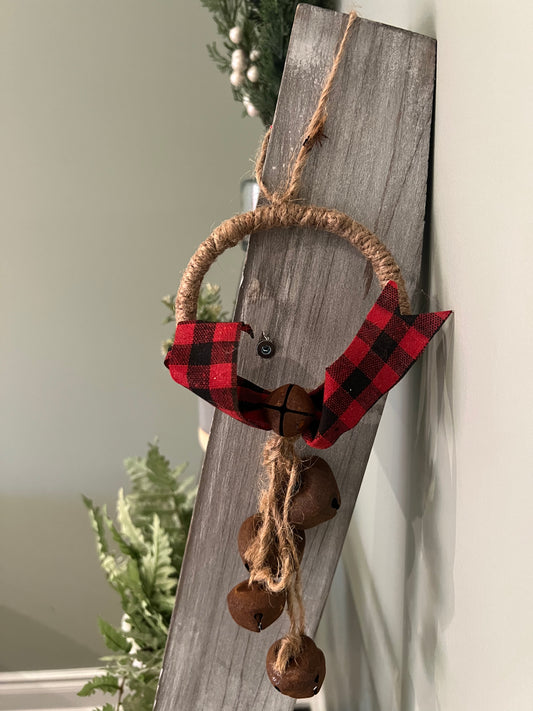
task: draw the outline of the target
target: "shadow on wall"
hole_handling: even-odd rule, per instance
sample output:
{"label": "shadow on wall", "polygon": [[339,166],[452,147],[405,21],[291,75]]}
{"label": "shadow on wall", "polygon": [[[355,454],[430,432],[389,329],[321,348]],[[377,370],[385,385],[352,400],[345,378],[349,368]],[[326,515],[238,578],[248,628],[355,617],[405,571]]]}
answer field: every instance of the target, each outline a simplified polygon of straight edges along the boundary
{"label": "shadow on wall", "polygon": [[316,636],[317,643],[327,654],[327,672],[322,691],[312,705],[313,711],[357,711],[364,709],[376,709],[380,708],[368,657],[365,653],[365,646],[360,621],[360,614],[355,605],[355,596],[352,591],[344,558],[341,558],[334,576],[330,593]]}
{"label": "shadow on wall", "polygon": [[5,606],[0,606],[0,628],[2,632],[2,658],[0,662],[0,671],[12,671],[41,669],[43,659],[49,659],[48,668],[69,668],[75,665],[80,667],[97,665],[98,660],[94,650],[88,648],[65,635],[26,615]]}
{"label": "shadow on wall", "polygon": [[415,709],[434,711],[439,708],[438,693],[439,658],[443,633],[453,616],[454,606],[453,568],[455,551],[456,503],[456,467],[451,394],[452,374],[453,318],[429,349],[403,385],[390,395],[360,496],[317,636],[317,641],[331,661],[324,685],[325,710],[330,711],[411,711]]}
{"label": "shadow on wall", "polygon": [[106,651],[98,629],[98,616],[113,620],[120,620],[121,608],[111,593],[99,564],[92,529],[80,495],[61,496],[5,496],[2,502],[0,521],[1,602],[0,607],[0,670],[5,671],[90,667],[98,665],[98,658]]}
{"label": "shadow on wall", "polygon": [[[441,707],[438,696],[439,679],[444,660],[440,659],[443,635],[453,616],[455,604],[454,569],[456,525],[457,474],[453,390],[454,314],[424,354],[416,370],[417,382],[409,391],[408,422],[405,427],[406,436],[413,445],[409,458],[402,509],[406,521],[405,544],[402,666],[400,711],[416,709],[435,711]],[[421,294],[440,293],[442,280],[438,262],[432,259],[432,230],[433,164],[434,124],[432,130],[421,282]],[[434,3],[430,12],[417,17],[416,30],[436,37]],[[437,311],[454,306],[441,304],[437,298],[419,298],[418,311]]]}
{"label": "shadow on wall", "polygon": [[[438,681],[439,657],[443,633],[453,617],[454,607],[454,566],[456,527],[456,451],[454,431],[452,394],[453,368],[451,354],[453,350],[454,334],[452,317],[432,349],[425,354],[421,369],[418,412],[412,474],[409,483],[409,510],[405,511],[408,524],[406,534],[405,567],[403,675],[401,709],[422,708],[426,711],[433,711],[440,707],[438,700]],[[439,310],[440,304],[431,304],[431,310]]]}

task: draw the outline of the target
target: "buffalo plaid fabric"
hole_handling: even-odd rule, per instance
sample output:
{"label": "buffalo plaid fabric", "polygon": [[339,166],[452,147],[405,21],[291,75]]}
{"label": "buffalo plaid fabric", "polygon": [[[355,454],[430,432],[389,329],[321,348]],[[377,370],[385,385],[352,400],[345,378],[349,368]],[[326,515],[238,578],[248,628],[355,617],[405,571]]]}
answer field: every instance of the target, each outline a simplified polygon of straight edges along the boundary
{"label": "buffalo plaid fabric", "polygon": [[[312,448],[327,449],[345,432],[354,427],[369,409],[404,376],[448,317],[452,311],[404,316],[400,313],[397,285],[390,280],[367,316],[357,335],[347,349],[326,371],[324,383],[310,393],[317,415],[310,428],[302,434],[305,440]],[[178,324],[174,343],[165,360],[173,379],[234,418],[260,429],[270,429],[264,404],[270,392],[238,376],[236,372],[238,345],[243,330],[253,337],[252,329],[244,323],[213,323],[192,321]]]}
{"label": "buffalo plaid fabric", "polygon": [[219,323],[195,321],[177,323],[174,344],[166,355],[165,364],[169,369],[173,379],[219,409],[238,420],[262,429],[271,429],[262,405],[270,392],[237,375],[237,364],[238,344],[243,331],[254,337],[251,327],[241,322]]}
{"label": "buffalo plaid fabric", "polygon": [[318,449],[328,448],[345,432],[354,427],[369,409],[403,377],[421,354],[431,339],[450,315],[451,311],[405,316],[400,313],[397,284],[390,280],[369,313],[356,336],[342,356],[326,369],[325,382],[310,394],[319,414],[318,427],[303,434],[305,441],[311,446]]}

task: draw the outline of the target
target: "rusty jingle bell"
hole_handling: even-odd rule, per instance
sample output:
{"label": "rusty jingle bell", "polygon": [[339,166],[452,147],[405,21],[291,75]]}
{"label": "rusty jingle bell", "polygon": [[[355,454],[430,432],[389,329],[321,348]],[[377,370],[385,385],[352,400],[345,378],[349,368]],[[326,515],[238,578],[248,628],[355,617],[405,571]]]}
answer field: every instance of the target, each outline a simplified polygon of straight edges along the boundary
{"label": "rusty jingle bell", "polygon": [[266,665],[267,674],[273,686],[280,692],[293,698],[310,698],[319,692],[324,680],[326,669],[324,653],[318,648],[310,637],[303,635],[302,640],[302,651],[299,656],[291,660],[283,672],[278,671],[275,666],[281,640],[276,641],[270,648],[267,654]]}
{"label": "rusty jingle bell", "polygon": [[274,593],[267,590],[260,584],[254,581],[250,584],[249,580],[245,580],[234,587],[227,596],[227,603],[229,611],[235,622],[242,627],[254,632],[260,632],[280,617],[285,606],[286,596],[286,591]]}
{"label": "rusty jingle bell", "polygon": [[340,507],[341,501],[340,492],[331,468],[322,458],[314,457],[307,468],[302,471],[300,487],[293,497],[289,517],[290,523],[302,529],[308,529],[327,521],[333,518]]}
{"label": "rusty jingle bell", "polygon": [[312,400],[305,389],[295,384],[288,384],[279,387],[270,393],[264,405],[267,411],[267,416],[272,429],[276,434],[286,437],[292,437],[301,434],[312,421],[315,415],[315,410]]}

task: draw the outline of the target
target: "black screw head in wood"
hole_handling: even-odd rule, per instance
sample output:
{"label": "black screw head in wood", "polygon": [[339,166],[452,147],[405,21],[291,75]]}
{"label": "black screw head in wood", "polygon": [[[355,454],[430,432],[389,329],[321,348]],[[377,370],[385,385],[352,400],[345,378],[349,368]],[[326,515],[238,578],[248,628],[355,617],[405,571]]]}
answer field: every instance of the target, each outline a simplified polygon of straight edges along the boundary
{"label": "black screw head in wood", "polygon": [[309,467],[302,471],[300,487],[292,499],[289,517],[290,523],[303,529],[307,529],[334,518],[341,504],[341,499],[339,489],[332,471],[328,464],[322,458],[314,457],[311,461]]}
{"label": "black screw head in wood", "polygon": [[276,351],[275,346],[273,342],[268,336],[263,333],[258,343],[257,348],[257,352],[259,356],[263,358],[268,359],[274,356]]}
{"label": "black screw head in wood", "polygon": [[271,593],[258,583],[254,582],[250,585],[247,579],[233,588],[227,596],[227,603],[229,611],[235,622],[242,627],[254,632],[260,632],[265,629],[281,616],[286,602],[286,592]]}
{"label": "black screw head in wood", "polygon": [[302,651],[300,655],[290,661],[284,672],[280,673],[274,667],[280,646],[281,640],[276,641],[270,648],[267,654],[266,665],[267,674],[273,686],[283,694],[293,698],[310,698],[319,692],[324,680],[326,672],[326,667],[324,654],[315,644],[310,637],[302,636]]}
{"label": "black screw head in wood", "polygon": [[272,391],[265,402],[267,416],[273,431],[282,436],[292,437],[302,433],[311,423],[315,416],[315,409],[312,401],[307,391],[295,384],[286,384]]}

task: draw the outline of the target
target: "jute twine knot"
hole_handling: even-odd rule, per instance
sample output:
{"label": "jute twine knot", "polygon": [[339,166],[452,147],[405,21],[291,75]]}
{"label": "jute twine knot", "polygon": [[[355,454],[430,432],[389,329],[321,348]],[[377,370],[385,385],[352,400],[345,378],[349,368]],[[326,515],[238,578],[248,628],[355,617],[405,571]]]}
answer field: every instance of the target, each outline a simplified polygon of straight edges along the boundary
{"label": "jute twine knot", "polygon": [[[264,182],[263,172],[271,131],[266,132],[256,163],[256,177],[265,203],[250,212],[237,215],[219,225],[199,247],[191,259],[184,273],[176,296],[175,313],[177,322],[196,320],[197,304],[202,280],[213,262],[227,249],[237,245],[245,236],[261,231],[282,228],[308,228],[324,231],[347,240],[369,261],[382,288],[391,280],[397,282],[401,312],[410,313],[409,302],[401,272],[393,257],[377,236],[364,226],[338,210],[300,203],[296,201],[300,188],[303,171],[309,154],[314,147],[322,142],[327,116],[327,104],[341,60],[357,15],[352,12],[316,108],[307,126],[303,140],[284,185],[271,192]],[[257,580],[273,592],[286,591],[290,628],[289,633],[283,638],[276,661],[277,671],[284,672],[290,660],[296,658],[302,650],[301,638],[304,633],[305,616],[302,598],[300,566],[292,528],[288,521],[291,500],[298,487],[302,463],[294,448],[296,439],[272,435],[266,443],[263,454],[268,485],[260,496],[259,509],[262,518],[258,534],[246,552],[250,570],[250,583]],[[273,548],[278,552],[278,567],[273,571],[266,562]]]}

